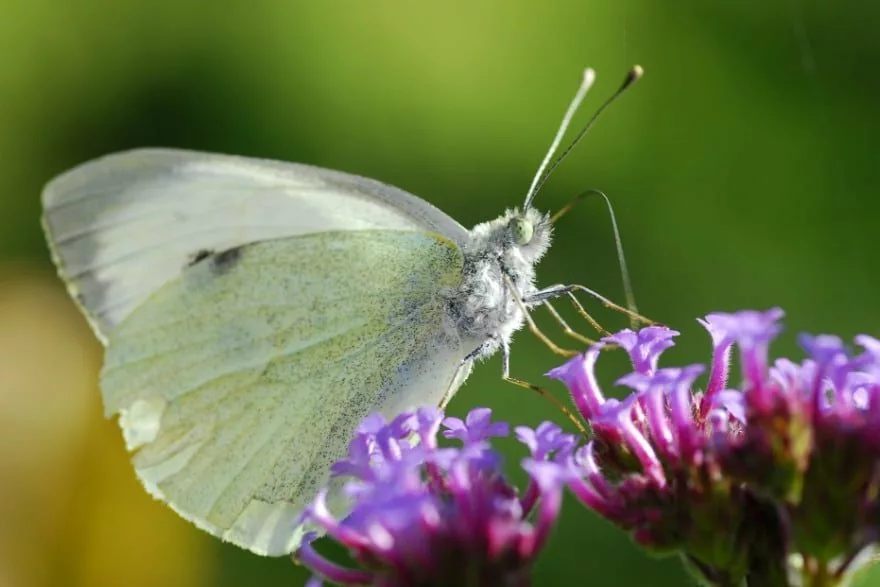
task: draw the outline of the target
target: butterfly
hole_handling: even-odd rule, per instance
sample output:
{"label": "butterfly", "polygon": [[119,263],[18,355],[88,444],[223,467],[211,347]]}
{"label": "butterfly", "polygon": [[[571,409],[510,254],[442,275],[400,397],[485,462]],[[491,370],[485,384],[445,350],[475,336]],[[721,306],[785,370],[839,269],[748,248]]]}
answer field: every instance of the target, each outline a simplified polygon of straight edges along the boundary
{"label": "butterfly", "polygon": [[328,481],[330,465],[343,455],[357,423],[373,411],[392,416],[414,406],[444,406],[469,375],[474,362],[501,351],[507,378],[510,340],[526,319],[525,309],[572,291],[574,286],[535,287],[535,266],[551,245],[552,217],[531,206],[534,195],[548,173],[550,159],[595,75],[589,69],[522,207],[468,229],[423,199],[375,180],[307,165],[171,149],[141,149],[108,155],[81,165],[52,180],[43,191],[43,225],[58,272],[106,349],[100,379],[105,415],[117,416],[136,474],[149,492],[205,531],[260,555],[283,555],[297,549],[304,531],[299,522],[302,511]]}

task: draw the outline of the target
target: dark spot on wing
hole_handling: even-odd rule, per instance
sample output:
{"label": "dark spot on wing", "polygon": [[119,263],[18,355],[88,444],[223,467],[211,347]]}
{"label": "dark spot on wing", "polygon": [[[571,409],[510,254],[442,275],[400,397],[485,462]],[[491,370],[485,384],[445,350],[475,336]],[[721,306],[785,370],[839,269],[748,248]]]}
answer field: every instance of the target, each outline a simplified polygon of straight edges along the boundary
{"label": "dark spot on wing", "polygon": [[201,249],[191,256],[190,260],[188,261],[187,266],[192,266],[207,258],[213,254],[213,251],[205,249]]}
{"label": "dark spot on wing", "polygon": [[210,260],[212,272],[218,275],[222,275],[228,272],[237,265],[242,256],[243,246],[231,248],[226,250],[212,255]]}
{"label": "dark spot on wing", "polygon": [[186,268],[205,265],[204,269],[208,271],[210,275],[217,276],[221,276],[227,273],[236,266],[242,256],[244,246],[239,246],[218,252],[211,249],[199,249],[196,253],[192,254],[186,264]]}

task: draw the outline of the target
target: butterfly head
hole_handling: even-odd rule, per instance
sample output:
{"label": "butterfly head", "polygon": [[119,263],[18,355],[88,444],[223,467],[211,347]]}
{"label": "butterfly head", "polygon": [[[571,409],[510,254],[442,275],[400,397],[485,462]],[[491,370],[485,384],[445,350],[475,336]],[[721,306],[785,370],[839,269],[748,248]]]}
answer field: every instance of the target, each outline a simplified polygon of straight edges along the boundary
{"label": "butterfly head", "polygon": [[521,211],[516,209],[508,211],[505,228],[505,248],[516,250],[527,263],[535,263],[545,254],[550,245],[552,230],[549,216],[533,208],[529,207]]}

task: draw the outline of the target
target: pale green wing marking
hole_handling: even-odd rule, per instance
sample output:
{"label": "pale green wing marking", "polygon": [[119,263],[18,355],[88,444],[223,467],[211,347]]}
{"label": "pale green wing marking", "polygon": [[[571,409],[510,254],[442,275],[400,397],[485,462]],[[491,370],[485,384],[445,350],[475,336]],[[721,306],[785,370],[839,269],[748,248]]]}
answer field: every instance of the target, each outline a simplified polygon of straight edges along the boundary
{"label": "pale green wing marking", "polygon": [[139,477],[150,491],[201,528],[259,554],[278,555],[292,551],[300,540],[295,528],[298,515],[325,482],[330,464],[343,455],[355,425],[367,414],[378,409],[390,415],[413,405],[437,405],[467,352],[447,322],[440,290],[459,286],[463,260],[458,246],[438,235],[420,232],[372,230],[329,232],[256,243],[200,261],[161,288],[112,331],[101,382],[107,415],[117,413]]}

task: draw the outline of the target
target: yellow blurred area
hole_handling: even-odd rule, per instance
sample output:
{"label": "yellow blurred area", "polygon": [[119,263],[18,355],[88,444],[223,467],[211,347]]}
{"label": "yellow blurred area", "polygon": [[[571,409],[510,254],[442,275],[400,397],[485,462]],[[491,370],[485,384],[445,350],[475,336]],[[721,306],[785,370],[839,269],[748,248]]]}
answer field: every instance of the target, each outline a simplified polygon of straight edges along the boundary
{"label": "yellow blurred area", "polygon": [[101,348],[53,275],[13,266],[0,267],[0,484],[0,587],[87,586],[195,586],[208,584],[211,567],[206,563],[207,541],[166,507],[152,500],[141,488],[132,471],[115,422],[103,419],[97,383]]}

